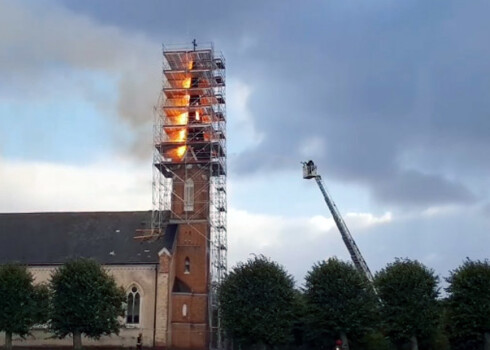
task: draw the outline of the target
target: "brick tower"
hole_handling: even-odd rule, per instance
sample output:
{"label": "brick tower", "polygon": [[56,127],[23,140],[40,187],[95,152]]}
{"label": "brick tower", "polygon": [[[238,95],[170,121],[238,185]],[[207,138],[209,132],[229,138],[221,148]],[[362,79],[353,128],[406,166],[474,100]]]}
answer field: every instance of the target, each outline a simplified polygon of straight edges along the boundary
{"label": "brick tower", "polygon": [[197,45],[194,40],[192,47],[164,47],[163,87],[161,97],[157,106],[154,128],[154,164],[152,232],[161,232],[164,222],[163,213],[170,209],[170,222],[178,224],[177,246],[174,253],[169,308],[169,346],[181,349],[199,349],[221,347],[221,337],[219,317],[217,310],[216,289],[227,268],[226,255],[227,250],[226,227],[226,159],[225,66],[224,58],[215,52],[212,45]]}

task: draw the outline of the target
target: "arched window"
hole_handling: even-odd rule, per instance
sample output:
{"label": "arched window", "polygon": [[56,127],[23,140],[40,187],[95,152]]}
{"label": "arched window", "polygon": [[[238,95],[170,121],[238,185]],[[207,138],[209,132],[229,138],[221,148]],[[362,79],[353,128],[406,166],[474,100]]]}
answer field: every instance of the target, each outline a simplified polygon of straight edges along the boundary
{"label": "arched window", "polygon": [[193,211],[194,209],[194,184],[193,180],[190,178],[185,181],[184,188],[184,211]]}
{"label": "arched window", "polygon": [[187,315],[187,304],[183,304],[182,309],[182,313],[183,317],[186,317]]}
{"label": "arched window", "polygon": [[185,259],[184,266],[184,274],[190,274],[190,260],[187,256]]}
{"label": "arched window", "polygon": [[126,324],[140,324],[140,309],[141,299],[140,294],[136,286],[133,286],[127,295],[127,311]]}

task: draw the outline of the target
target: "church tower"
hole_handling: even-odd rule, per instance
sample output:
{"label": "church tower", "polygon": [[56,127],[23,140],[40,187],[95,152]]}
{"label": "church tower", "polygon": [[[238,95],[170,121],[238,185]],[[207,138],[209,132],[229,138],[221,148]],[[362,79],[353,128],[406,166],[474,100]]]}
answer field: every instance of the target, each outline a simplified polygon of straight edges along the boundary
{"label": "church tower", "polygon": [[[226,123],[225,94],[225,61],[221,54],[215,52],[212,45],[199,45],[194,41],[191,47],[163,47],[163,92],[156,108],[154,128],[154,159],[152,232],[161,233],[165,221],[178,225],[177,240],[169,279],[170,289],[168,324],[168,343],[172,348],[187,349],[214,348],[221,345],[220,321],[217,309],[216,288],[223,277],[227,267],[226,214],[227,210],[226,191]],[[170,218],[162,216],[170,210]]]}

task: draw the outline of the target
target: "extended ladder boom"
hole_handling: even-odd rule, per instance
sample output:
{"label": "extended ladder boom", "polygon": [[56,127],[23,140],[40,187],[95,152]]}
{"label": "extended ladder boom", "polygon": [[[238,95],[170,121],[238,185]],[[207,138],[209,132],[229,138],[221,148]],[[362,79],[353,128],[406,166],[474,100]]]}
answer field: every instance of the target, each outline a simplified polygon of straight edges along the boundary
{"label": "extended ladder boom", "polygon": [[316,167],[312,161],[307,162],[309,163],[304,163],[304,178],[309,179],[314,178],[316,181],[324,197],[324,199],[332,215],[344,242],[351,256],[351,258],[356,268],[373,284],[373,277],[364,259],[348,228],[338,210],[334,202],[328,193],[321,177],[321,176],[316,173]]}
{"label": "extended ladder boom", "polygon": [[317,175],[315,179],[324,197],[325,201],[331,212],[339,231],[340,231],[343,240],[351,256],[352,261],[358,270],[365,275],[370,282],[373,282],[373,277],[352,236],[350,232],[332,199],[330,197],[324,185],[320,175]]}

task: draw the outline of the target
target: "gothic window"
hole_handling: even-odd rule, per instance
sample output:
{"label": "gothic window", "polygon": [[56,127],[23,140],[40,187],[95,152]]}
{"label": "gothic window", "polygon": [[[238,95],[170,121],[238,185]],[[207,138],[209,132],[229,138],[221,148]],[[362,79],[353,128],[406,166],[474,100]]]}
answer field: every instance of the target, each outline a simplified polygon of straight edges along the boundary
{"label": "gothic window", "polygon": [[184,211],[193,211],[194,209],[194,184],[193,180],[189,178],[185,181],[184,190]]}
{"label": "gothic window", "polygon": [[187,304],[183,304],[182,309],[182,313],[183,317],[186,317],[187,315]]}
{"label": "gothic window", "polygon": [[136,286],[133,286],[127,295],[127,311],[126,324],[140,324],[140,301],[141,299],[140,294]]}
{"label": "gothic window", "polygon": [[184,268],[184,274],[190,274],[190,260],[187,256],[185,259]]}

